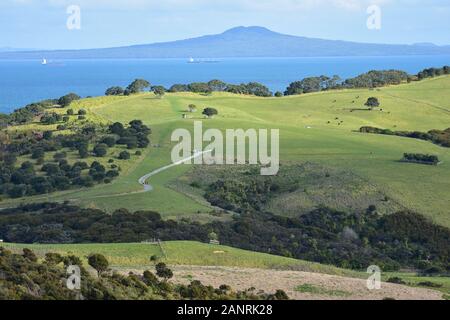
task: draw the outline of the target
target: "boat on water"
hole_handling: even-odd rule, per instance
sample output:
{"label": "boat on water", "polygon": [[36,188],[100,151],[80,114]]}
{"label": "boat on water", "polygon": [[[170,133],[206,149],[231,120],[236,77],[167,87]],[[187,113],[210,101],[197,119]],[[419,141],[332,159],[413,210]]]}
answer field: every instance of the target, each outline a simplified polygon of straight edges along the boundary
{"label": "boat on water", "polygon": [[209,63],[219,63],[219,61],[218,60],[206,59],[195,59],[191,57],[190,59],[189,57],[188,63],[192,64]]}
{"label": "boat on water", "polygon": [[48,64],[47,59],[43,58],[41,62],[42,65],[47,65]]}

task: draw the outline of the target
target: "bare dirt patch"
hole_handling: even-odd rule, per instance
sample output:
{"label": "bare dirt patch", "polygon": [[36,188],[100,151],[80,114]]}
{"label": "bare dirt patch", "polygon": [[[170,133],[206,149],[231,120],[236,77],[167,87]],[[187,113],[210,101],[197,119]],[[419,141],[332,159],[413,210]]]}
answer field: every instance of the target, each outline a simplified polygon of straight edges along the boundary
{"label": "bare dirt patch", "polygon": [[291,299],[300,300],[381,300],[385,298],[392,298],[398,300],[442,300],[442,293],[432,290],[387,283],[383,283],[381,290],[367,290],[366,279],[360,279],[306,272],[242,268],[220,267],[190,266],[173,266],[174,276],[173,283],[189,284],[193,280],[200,280],[203,284],[218,287],[223,284],[229,285],[236,290],[245,290],[253,287],[257,290],[262,290],[268,293],[273,293],[278,289],[284,290]]}

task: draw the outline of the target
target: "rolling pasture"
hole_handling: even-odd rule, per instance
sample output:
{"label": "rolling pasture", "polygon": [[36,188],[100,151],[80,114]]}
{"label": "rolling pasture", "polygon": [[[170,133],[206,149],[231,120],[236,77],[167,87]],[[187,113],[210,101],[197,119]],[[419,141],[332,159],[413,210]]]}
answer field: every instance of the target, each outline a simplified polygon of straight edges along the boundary
{"label": "rolling pasture", "polygon": [[[190,93],[166,94],[161,100],[150,93],[127,97],[102,97],[85,99],[75,103],[70,107],[87,109],[89,120],[106,124],[114,121],[127,122],[139,118],[153,129],[151,148],[128,167],[113,184],[91,188],[57,193],[38,198],[53,201],[70,200],[81,205],[109,210],[125,207],[131,211],[144,209],[157,211],[167,218],[188,217],[199,219],[208,218],[213,209],[203,202],[170,187],[171,182],[186,174],[192,168],[188,165],[175,167],[151,178],[151,183],[154,188],[152,192],[144,193],[137,182],[140,177],[171,162],[170,155],[173,144],[170,140],[171,133],[178,128],[193,129],[194,120],[202,120],[204,129],[271,128],[280,129],[280,160],[282,164],[314,163],[347,171],[359,177],[401,206],[425,214],[441,225],[450,226],[450,149],[441,147],[428,142],[407,138],[358,133],[361,126],[371,126],[399,131],[403,130],[424,132],[434,129],[442,130],[450,127],[450,76],[372,90],[363,89],[334,91],[278,98],[262,98],[221,93],[215,93],[208,96]],[[428,166],[398,162],[405,152],[437,155],[442,162],[440,166]],[[363,105],[372,95],[381,101],[381,107],[370,111]],[[213,107],[219,111],[219,115],[211,119],[204,119],[200,112],[206,107]],[[187,113],[187,107],[190,103],[197,105],[197,113]],[[1,206],[9,205],[18,201],[4,200]],[[188,114],[187,120],[182,118],[182,114]]]}

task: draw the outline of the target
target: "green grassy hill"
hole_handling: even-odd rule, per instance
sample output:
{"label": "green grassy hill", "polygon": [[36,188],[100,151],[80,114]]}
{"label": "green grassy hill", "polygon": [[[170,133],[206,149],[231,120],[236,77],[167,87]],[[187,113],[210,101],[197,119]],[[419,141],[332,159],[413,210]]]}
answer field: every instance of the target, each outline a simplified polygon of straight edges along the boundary
{"label": "green grassy hill", "polygon": [[46,252],[51,252],[63,254],[72,254],[83,258],[86,265],[86,258],[89,254],[96,253],[104,254],[114,269],[129,269],[134,268],[139,269],[152,268],[153,264],[149,258],[155,254],[159,260],[171,265],[223,266],[253,268],[294,270],[353,276],[358,275],[359,273],[321,264],[262,253],[253,252],[225,246],[188,241],[171,241],[162,243],[163,252],[160,246],[148,243],[96,244],[53,244],[49,245],[37,244],[20,244],[0,243],[0,246],[4,247],[15,252],[20,252],[24,247],[33,250],[39,257],[44,257]]}
{"label": "green grassy hill", "polygon": [[[448,192],[450,188],[450,149],[437,146],[429,142],[400,137],[363,134],[356,132],[361,126],[371,126],[395,130],[425,131],[450,128],[450,76],[373,90],[345,90],[279,98],[262,98],[221,93],[215,93],[210,96],[187,93],[168,94],[161,100],[150,93],[129,97],[103,97],[87,99],[75,102],[71,108],[86,108],[88,120],[105,123],[113,121],[127,122],[134,119],[141,119],[153,129],[152,146],[148,153],[139,158],[112,184],[86,189],[57,193],[44,197],[36,197],[40,200],[71,200],[78,204],[110,210],[125,207],[131,211],[142,209],[155,210],[167,217],[194,216],[210,213],[212,209],[203,202],[170,188],[169,184],[191,170],[189,166],[175,167],[152,178],[153,192],[141,193],[142,188],[136,181],[146,173],[170,163],[170,153],[172,146],[170,136],[173,130],[179,128],[193,129],[193,120],[204,120],[204,128],[230,129],[235,128],[279,128],[281,141],[280,160],[286,164],[299,164],[310,162],[351,172],[379,190],[399,205],[426,215],[442,225],[450,226],[450,200]],[[415,153],[427,153],[437,155],[443,163],[438,166],[398,163],[404,152]],[[381,101],[381,110],[363,111],[367,97],[376,96]],[[202,119],[201,110],[205,107],[215,107],[220,115],[212,119]],[[199,110],[187,119],[181,119],[190,103],[196,104]],[[19,201],[4,200],[2,207]]]}

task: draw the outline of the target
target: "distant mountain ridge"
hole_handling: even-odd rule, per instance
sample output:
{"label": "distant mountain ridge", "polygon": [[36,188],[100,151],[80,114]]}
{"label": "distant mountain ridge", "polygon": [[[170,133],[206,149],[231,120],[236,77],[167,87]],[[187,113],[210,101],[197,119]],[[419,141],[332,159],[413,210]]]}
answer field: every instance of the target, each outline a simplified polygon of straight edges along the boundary
{"label": "distant mountain ridge", "polygon": [[169,42],[100,49],[66,50],[19,52],[0,52],[0,59],[51,59],[91,59],[110,58],[114,59],[129,58],[222,58],[245,57],[290,57],[367,56],[421,55],[441,55],[450,54],[450,46],[439,46],[428,43],[422,43],[411,45],[398,45],[361,43],[337,40],[328,40],[295,36],[278,33],[262,27],[236,27],[219,34]]}

